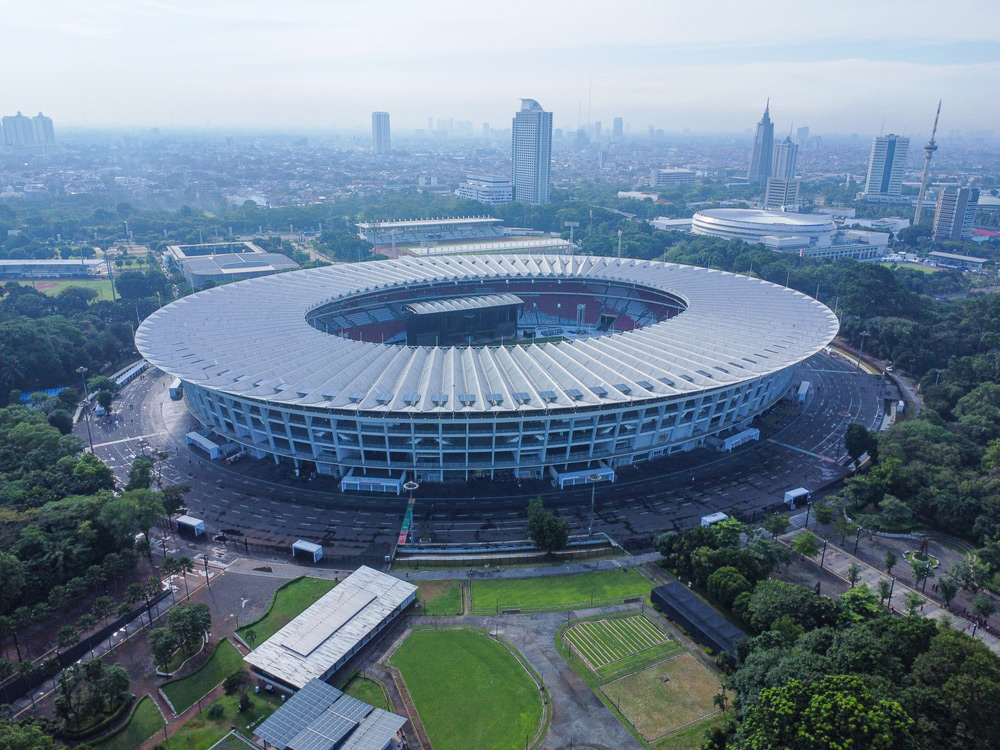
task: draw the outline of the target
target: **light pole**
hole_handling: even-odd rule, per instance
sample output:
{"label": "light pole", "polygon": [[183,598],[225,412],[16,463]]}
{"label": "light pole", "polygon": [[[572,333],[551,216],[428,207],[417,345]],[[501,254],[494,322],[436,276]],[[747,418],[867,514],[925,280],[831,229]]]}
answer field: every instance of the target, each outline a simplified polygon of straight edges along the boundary
{"label": "light pole", "polygon": [[402,488],[409,493],[408,509],[410,517],[410,523],[409,536],[416,542],[413,520],[413,507],[415,502],[413,495],[414,491],[420,487],[419,483],[413,480],[409,480],[402,485]]}
{"label": "light pole", "polygon": [[861,340],[861,344],[859,350],[857,362],[856,369],[860,370],[860,366],[862,357],[865,340],[868,335],[870,335],[868,331],[864,331],[860,333]]}
{"label": "light pole", "polygon": [[[76,372],[80,374],[82,379],[85,391],[85,401],[89,407],[89,391],[86,380],[85,375],[89,368],[82,366],[76,369]],[[85,405],[84,413],[87,430],[90,452],[93,453],[94,449],[88,411]]]}
{"label": "light pole", "polygon": [[601,475],[595,472],[587,475],[587,481],[590,482],[592,491],[591,494],[591,498],[590,519],[588,527],[588,537],[592,536],[592,531],[595,509],[595,499],[596,483],[602,480]]}

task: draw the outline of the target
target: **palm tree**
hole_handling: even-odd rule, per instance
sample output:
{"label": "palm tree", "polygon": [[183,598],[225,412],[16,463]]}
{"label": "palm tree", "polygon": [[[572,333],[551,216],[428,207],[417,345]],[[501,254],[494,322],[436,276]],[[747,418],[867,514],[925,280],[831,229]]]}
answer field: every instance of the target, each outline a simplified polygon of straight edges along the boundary
{"label": "palm tree", "polygon": [[720,688],[720,692],[713,696],[713,702],[715,706],[719,708],[722,713],[726,713],[728,706],[728,699],[724,688]]}
{"label": "palm tree", "polygon": [[249,628],[244,635],[244,640],[252,651],[253,646],[257,639],[257,634],[254,628]]}
{"label": "palm tree", "polygon": [[151,610],[151,605],[149,599],[150,596],[155,596],[162,591],[162,583],[155,575],[146,581],[144,587],[144,591],[146,602],[147,612],[149,619],[150,625],[152,628],[153,620]]}
{"label": "palm tree", "polygon": [[[130,613],[132,605],[126,602],[122,602],[116,609],[116,613],[119,617],[123,618]],[[123,627],[126,639],[128,638],[128,622],[123,620]]]}
{"label": "palm tree", "polygon": [[185,556],[178,559],[179,568],[185,584],[186,596],[189,600],[190,595],[186,577],[190,573],[194,572],[194,564],[191,558]]}
{"label": "palm tree", "polygon": [[[91,613],[84,613],[79,619],[77,624],[81,631],[88,634],[93,629],[96,624],[96,619]],[[93,646],[91,643],[91,658],[93,658]]]}
{"label": "palm tree", "polygon": [[68,649],[75,645],[79,642],[81,634],[77,628],[70,625],[66,625],[57,633],[57,655],[60,649]]}
{"label": "palm tree", "polygon": [[12,663],[5,659],[0,659],[0,684],[3,684],[4,696],[4,704],[10,704],[6,683],[7,679],[15,672],[15,668]]}
{"label": "palm tree", "polygon": [[[164,578],[173,576],[180,572],[180,564],[178,560],[169,556],[164,558],[161,564],[161,572]],[[172,600],[176,605],[176,601],[174,593],[174,588],[171,584],[170,589]]]}
{"label": "palm tree", "polygon": [[[28,681],[34,676],[37,670],[31,661],[22,661],[18,666],[17,672],[19,677]],[[34,686],[28,692],[32,704],[32,708],[35,709],[34,694]]]}

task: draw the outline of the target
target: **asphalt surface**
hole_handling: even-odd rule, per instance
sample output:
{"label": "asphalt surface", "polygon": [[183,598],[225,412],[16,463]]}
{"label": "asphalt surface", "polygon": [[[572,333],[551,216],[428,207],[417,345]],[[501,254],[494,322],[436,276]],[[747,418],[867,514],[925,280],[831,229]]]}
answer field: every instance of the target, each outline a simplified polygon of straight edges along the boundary
{"label": "asphalt surface", "polygon": [[[871,428],[881,420],[880,377],[857,371],[853,361],[821,353],[801,365],[792,386],[807,378],[814,386],[804,406],[790,401],[779,404],[761,423],[761,440],[724,455],[703,449],[634,467],[620,468],[616,483],[594,485],[593,531],[606,533],[629,549],[643,549],[655,533],[696,524],[702,515],[720,510],[748,517],[781,501],[786,490],[800,486],[816,490],[845,476],[843,438],[847,425],[858,420]],[[295,477],[291,466],[244,458],[235,465],[213,460],[185,443],[185,432],[199,427],[182,402],[168,399],[169,377],[151,371],[125,387],[114,403],[112,417],[90,417],[95,450],[124,484],[133,459],[141,452],[166,451],[167,457],[156,464],[161,484],[188,484],[193,490],[186,496],[190,513],[204,519],[211,536],[223,531],[231,538],[284,547],[299,538],[322,543],[329,558],[388,554],[397,538],[406,504],[406,497],[341,493],[335,480],[321,476],[312,481]],[[591,522],[591,488],[560,491],[547,481],[528,482],[476,480],[461,485],[424,484],[415,494],[414,530],[418,539],[440,542],[499,541],[525,537],[527,499],[542,494],[547,505],[570,519],[572,533],[585,533]],[[207,552],[222,563],[236,550],[218,543],[192,545],[179,541],[190,552]],[[75,430],[86,441],[86,427],[81,419]],[[255,552],[240,545],[241,555]]]}

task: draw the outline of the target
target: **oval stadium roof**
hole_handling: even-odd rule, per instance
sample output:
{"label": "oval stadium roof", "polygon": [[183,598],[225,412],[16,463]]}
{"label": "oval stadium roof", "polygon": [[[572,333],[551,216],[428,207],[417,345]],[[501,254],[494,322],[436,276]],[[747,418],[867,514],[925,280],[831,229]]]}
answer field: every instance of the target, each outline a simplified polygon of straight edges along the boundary
{"label": "oval stadium roof", "polygon": [[[330,266],[241,281],[187,296],[151,314],[136,331],[136,347],[152,365],[189,383],[233,395],[282,404],[380,412],[514,412],[527,409],[575,408],[648,399],[717,388],[785,369],[821,350],[837,333],[838,321],[828,307],[798,292],[757,279],[707,269],[648,261],[586,256],[503,256],[412,258]],[[306,323],[306,314],[323,304],[379,290],[398,290],[414,283],[497,281],[505,278],[613,282],[661,290],[681,298],[688,308],[674,317],[630,332],[525,346],[463,347],[412,347],[356,341],[326,334]]]}

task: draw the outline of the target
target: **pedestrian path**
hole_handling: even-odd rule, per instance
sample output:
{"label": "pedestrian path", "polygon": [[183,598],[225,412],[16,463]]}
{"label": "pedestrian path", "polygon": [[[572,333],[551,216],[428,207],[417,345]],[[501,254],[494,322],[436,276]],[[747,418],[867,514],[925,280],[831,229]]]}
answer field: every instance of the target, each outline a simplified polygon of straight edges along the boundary
{"label": "pedestrian path", "polygon": [[[849,570],[852,564],[856,564],[860,569],[856,584],[866,583],[872,591],[877,593],[879,582],[884,580],[890,587],[891,595],[885,605],[892,611],[901,614],[906,612],[905,600],[908,593],[915,593],[925,602],[919,609],[919,614],[939,620],[947,617],[952,627],[974,635],[993,651],[1000,654],[1000,639],[981,629],[977,629],[974,624],[957,613],[950,611],[931,599],[924,593],[903,583],[894,577],[855,557],[838,546],[826,540],[821,544],[819,553],[815,556],[807,559],[849,583]],[[777,538],[791,548],[797,535],[803,533],[803,529],[795,529]]]}

